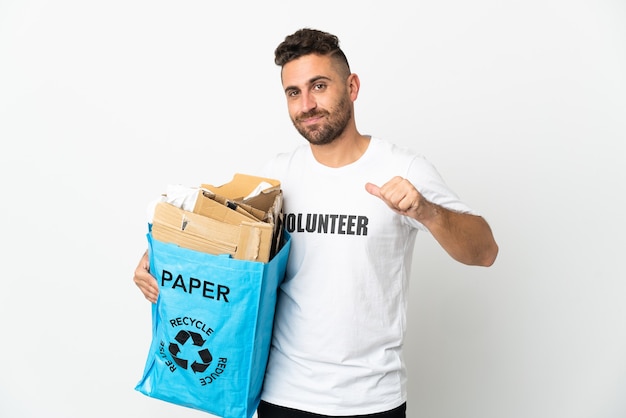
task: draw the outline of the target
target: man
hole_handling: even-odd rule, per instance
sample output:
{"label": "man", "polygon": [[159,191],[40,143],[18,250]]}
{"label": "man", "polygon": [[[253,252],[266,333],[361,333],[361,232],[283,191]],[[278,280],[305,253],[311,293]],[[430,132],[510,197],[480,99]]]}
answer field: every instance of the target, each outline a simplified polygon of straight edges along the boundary
{"label": "man", "polygon": [[[497,257],[498,248],[488,224],[468,207],[447,187],[435,168],[422,157],[378,138],[362,135],[357,131],[353,105],[359,93],[360,79],[351,70],[336,36],[316,30],[302,29],[287,37],[275,50],[275,63],[282,67],[281,77],[290,117],[296,129],[309,142],[286,154],[280,154],[267,165],[262,175],[280,180],[284,195],[285,224],[293,239],[285,280],[279,293],[271,352],[258,413],[260,418],[339,417],[406,417],[406,368],[401,354],[406,323],[406,302],[414,242],[418,230],[428,231],[455,260],[468,265],[491,266]],[[144,255],[135,272],[134,281],[149,301],[156,302],[159,286],[147,271],[147,259]]]}

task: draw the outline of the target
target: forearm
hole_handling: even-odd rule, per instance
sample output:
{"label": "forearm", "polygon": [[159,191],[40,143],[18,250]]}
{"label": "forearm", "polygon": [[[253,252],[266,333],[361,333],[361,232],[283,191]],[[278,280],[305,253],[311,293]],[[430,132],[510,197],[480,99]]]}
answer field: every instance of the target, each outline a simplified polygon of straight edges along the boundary
{"label": "forearm", "polygon": [[494,262],[498,253],[498,248],[489,225],[482,217],[474,215],[455,212],[431,203],[421,206],[419,221],[426,226],[433,236],[452,258],[466,265],[491,266]]}
{"label": "forearm", "polygon": [[430,202],[406,179],[396,176],[380,187],[370,183],[365,184],[366,190],[371,194],[383,200],[391,209],[400,214],[416,219],[428,229],[443,248],[456,260],[465,264],[472,265],[489,266],[493,264],[498,252],[498,248],[488,224],[482,217],[454,212]]}

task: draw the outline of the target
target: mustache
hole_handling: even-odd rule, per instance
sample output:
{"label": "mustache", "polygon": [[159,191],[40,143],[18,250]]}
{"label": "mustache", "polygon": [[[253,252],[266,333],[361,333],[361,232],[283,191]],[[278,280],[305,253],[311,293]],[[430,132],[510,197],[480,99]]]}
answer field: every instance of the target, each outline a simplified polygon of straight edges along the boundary
{"label": "mustache", "polygon": [[313,117],[324,116],[328,115],[328,111],[318,110],[311,110],[313,111],[305,112],[300,114],[296,117],[296,121],[301,121],[305,119],[311,118]]}

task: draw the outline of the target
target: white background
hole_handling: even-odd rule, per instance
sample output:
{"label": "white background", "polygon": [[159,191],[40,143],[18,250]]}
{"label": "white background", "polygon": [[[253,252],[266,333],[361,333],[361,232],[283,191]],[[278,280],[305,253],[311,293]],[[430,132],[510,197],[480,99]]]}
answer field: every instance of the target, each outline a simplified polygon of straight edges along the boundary
{"label": "white background", "polygon": [[1,417],[201,417],[205,414],[146,397],[133,389],[142,373],[150,338],[150,307],[132,282],[132,272],[146,246],[146,205],[170,184],[223,183],[236,172],[254,173],[267,158],[303,142],[288,119],[273,51],[284,36],[305,25],[336,33],[363,85],[356,104],[359,130],[411,147],[433,162],[453,189],[490,222],[501,249],[497,263],[489,269],[463,266],[452,261],[426,233],[418,237],[411,288],[409,331],[406,352],[409,368],[409,418],[623,418],[626,414],[626,223],[624,219],[626,112],[626,2],[617,0],[337,1],[88,1],[0,0],[0,168],[1,172],[0,411]]}

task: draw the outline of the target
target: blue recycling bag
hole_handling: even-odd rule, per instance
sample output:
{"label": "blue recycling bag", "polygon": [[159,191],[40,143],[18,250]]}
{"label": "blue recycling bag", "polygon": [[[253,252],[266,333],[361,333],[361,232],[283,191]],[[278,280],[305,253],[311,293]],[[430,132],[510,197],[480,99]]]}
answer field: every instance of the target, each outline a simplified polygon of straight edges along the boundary
{"label": "blue recycling bag", "polygon": [[225,418],[249,418],[253,416],[260,401],[260,394],[269,353],[278,286],[283,280],[291,243],[289,236],[285,231],[282,249],[267,263],[240,260],[203,253],[156,240],[148,232],[150,270],[159,283],[160,294],[156,304],[152,305],[152,339],[143,375],[135,389],[148,396],[168,402],[202,411]]}

